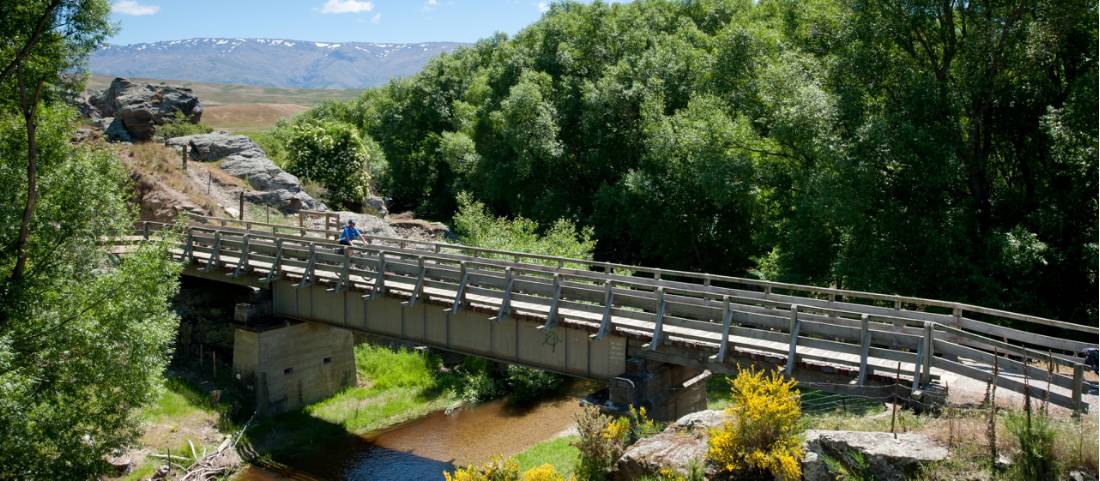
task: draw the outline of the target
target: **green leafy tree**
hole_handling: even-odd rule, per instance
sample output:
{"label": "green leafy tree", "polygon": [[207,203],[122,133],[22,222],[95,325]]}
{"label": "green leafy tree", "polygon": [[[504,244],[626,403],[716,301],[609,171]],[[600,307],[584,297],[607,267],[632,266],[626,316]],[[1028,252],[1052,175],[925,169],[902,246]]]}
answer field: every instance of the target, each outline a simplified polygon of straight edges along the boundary
{"label": "green leafy tree", "polygon": [[302,179],[318,182],[327,190],[330,202],[343,205],[354,205],[360,203],[369,194],[370,184],[369,168],[373,165],[384,164],[382,153],[373,142],[364,143],[355,127],[346,123],[333,121],[307,122],[295,125],[286,144],[287,160],[286,170]]}
{"label": "green leafy tree", "polygon": [[[47,106],[38,110],[39,193],[26,244],[27,267],[18,287],[0,299],[6,322],[0,329],[0,438],[0,479],[91,479],[105,469],[104,456],[135,438],[138,421],[134,416],[135,408],[151,400],[170,355],[178,321],[168,305],[178,286],[179,265],[169,259],[166,243],[151,243],[130,254],[119,263],[110,260],[100,240],[132,233],[134,216],[128,205],[129,190],[127,174],[109,151],[72,146],[69,142],[75,123],[74,112],[63,106]],[[26,195],[23,161],[27,147],[23,122],[18,114],[0,113],[0,182],[8,186],[0,203],[0,245],[11,245],[18,235],[22,204],[14,200]],[[9,280],[18,254],[6,248],[0,252],[0,274]]]}
{"label": "green leafy tree", "polygon": [[0,438],[0,479],[94,479],[105,470],[104,456],[133,439],[138,425],[134,408],[151,400],[170,353],[177,323],[167,303],[178,288],[179,265],[169,259],[166,242],[147,243],[120,261],[110,259],[101,241],[132,232],[135,217],[127,204],[130,193],[127,174],[109,151],[71,144],[76,113],[63,105],[68,92],[79,90],[83,79],[75,74],[86,57],[110,32],[107,1],[97,0],[3,1],[0,18],[0,179],[0,274]]}
{"label": "green leafy tree", "polygon": [[973,1],[775,0],[656,0],[626,4],[558,2],[538,21],[511,37],[499,34],[440,57],[416,75],[366,92],[345,110],[326,105],[316,116],[351,122],[378,142],[390,164],[381,185],[399,208],[415,209],[420,217],[449,218],[459,211],[458,192],[467,192],[494,216],[523,217],[545,227],[563,218],[594,227],[597,258],[631,262],[973,302],[1080,322],[1092,322],[1097,314],[1097,202],[1097,167],[1097,2],[1090,0]]}

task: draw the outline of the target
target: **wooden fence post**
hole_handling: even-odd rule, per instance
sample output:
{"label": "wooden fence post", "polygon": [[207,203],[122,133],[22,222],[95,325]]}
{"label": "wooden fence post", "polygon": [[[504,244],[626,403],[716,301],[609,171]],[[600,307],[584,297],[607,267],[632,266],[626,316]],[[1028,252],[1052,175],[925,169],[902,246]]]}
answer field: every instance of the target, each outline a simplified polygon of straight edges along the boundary
{"label": "wooden fence post", "polygon": [[1073,382],[1072,397],[1074,406],[1073,409],[1073,417],[1080,417],[1082,410],[1082,397],[1084,385],[1084,368],[1082,364],[1076,363],[1073,367]]}

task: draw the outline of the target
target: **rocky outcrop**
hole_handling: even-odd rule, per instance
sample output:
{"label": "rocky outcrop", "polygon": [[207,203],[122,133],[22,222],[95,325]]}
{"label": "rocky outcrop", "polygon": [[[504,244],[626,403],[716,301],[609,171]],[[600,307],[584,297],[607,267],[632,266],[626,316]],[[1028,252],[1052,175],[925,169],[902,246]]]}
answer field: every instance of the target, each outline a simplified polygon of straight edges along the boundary
{"label": "rocky outcrop", "polygon": [[393,227],[392,227],[384,220],[376,216],[368,214],[361,214],[348,211],[341,211],[337,213],[342,224],[350,219],[356,221],[356,226],[363,234],[368,235],[388,237],[400,237]]}
{"label": "rocky outcrop", "polygon": [[210,133],[176,137],[169,140],[169,145],[187,150],[189,159],[200,161],[218,162],[219,167],[228,174],[246,180],[254,190],[245,194],[246,200],[252,203],[273,206],[285,211],[294,211],[302,209],[317,210],[326,210],[325,205],[304,192],[298,178],[284,171],[272,162],[257,144],[246,136],[231,134],[222,130]]}
{"label": "rocky outcrop", "polygon": [[[647,475],[655,475],[663,468],[669,468],[686,475],[692,462],[704,463],[708,449],[709,429],[719,426],[724,420],[722,411],[708,410],[693,413],[683,416],[660,433],[640,440],[631,446],[617,462],[612,477],[613,481],[622,481],[635,480]],[[707,469],[708,480],[713,477],[714,469]]]}
{"label": "rocky outcrop", "polygon": [[862,464],[870,478],[881,481],[902,481],[915,475],[922,464],[943,460],[948,457],[948,450],[922,434],[914,433],[901,433],[896,435],[884,432],[827,431],[811,430],[805,433],[803,468],[803,480],[808,481],[831,481],[836,479],[836,473],[830,473],[825,457],[832,458],[850,470],[859,471],[854,452],[862,456]]}
{"label": "rocky outcrop", "polygon": [[197,123],[201,118],[203,110],[202,105],[191,89],[177,86],[145,84],[138,84],[122,78],[115,78],[106,90],[92,95],[78,105],[79,110],[94,121],[101,119],[112,118],[106,129],[108,140],[125,141],[146,140],[152,138],[156,130],[156,126],[174,120],[177,113],[182,114],[184,118],[193,123]]}

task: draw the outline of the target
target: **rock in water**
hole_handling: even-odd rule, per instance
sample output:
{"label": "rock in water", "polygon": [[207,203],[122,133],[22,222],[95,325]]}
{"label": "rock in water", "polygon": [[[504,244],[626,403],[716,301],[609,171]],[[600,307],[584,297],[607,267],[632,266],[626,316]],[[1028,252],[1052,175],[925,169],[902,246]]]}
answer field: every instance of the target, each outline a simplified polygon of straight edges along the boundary
{"label": "rock in water", "polygon": [[802,463],[803,469],[803,480],[808,481],[822,481],[835,479],[835,473],[830,473],[825,461],[826,456],[838,461],[852,469],[853,453],[860,453],[866,468],[873,479],[881,481],[900,481],[908,479],[915,475],[922,464],[943,460],[948,457],[948,450],[944,447],[940,446],[924,435],[916,433],[900,433],[896,438],[892,433],[879,432],[825,431],[811,430],[805,433],[804,449],[806,453]]}
{"label": "rock in water", "polygon": [[[165,85],[137,84],[122,78],[115,78],[107,89],[90,97],[79,105],[81,111],[88,117],[94,120],[107,117],[115,117],[113,124],[118,123],[132,140],[146,140],[153,137],[157,126],[173,120],[179,111],[189,122],[196,123],[200,121],[203,110],[200,101],[189,88]],[[122,139],[117,135],[108,135],[108,139]]]}
{"label": "rock in water", "polygon": [[198,161],[218,161],[220,168],[229,174],[247,181],[255,191],[245,193],[246,200],[253,203],[273,206],[286,211],[294,211],[302,209],[317,210],[326,210],[325,205],[304,192],[298,178],[284,171],[272,162],[257,144],[246,136],[231,134],[222,130],[210,133],[176,137],[169,140],[169,145],[188,149],[188,158]]}

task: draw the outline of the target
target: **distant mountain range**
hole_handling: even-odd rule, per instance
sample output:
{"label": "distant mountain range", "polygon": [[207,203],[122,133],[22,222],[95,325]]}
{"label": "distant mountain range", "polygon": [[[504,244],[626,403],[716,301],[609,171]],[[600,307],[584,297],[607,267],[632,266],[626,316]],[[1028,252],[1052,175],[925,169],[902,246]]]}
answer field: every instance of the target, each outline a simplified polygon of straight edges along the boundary
{"label": "distant mountain range", "polygon": [[454,42],[397,43],[319,42],[276,39],[214,38],[197,38],[120,46],[110,45],[92,54],[88,68],[94,74],[114,76],[240,84],[275,87],[320,88],[361,88],[381,85],[393,78],[412,75],[424,67],[433,57],[466,45]]}

